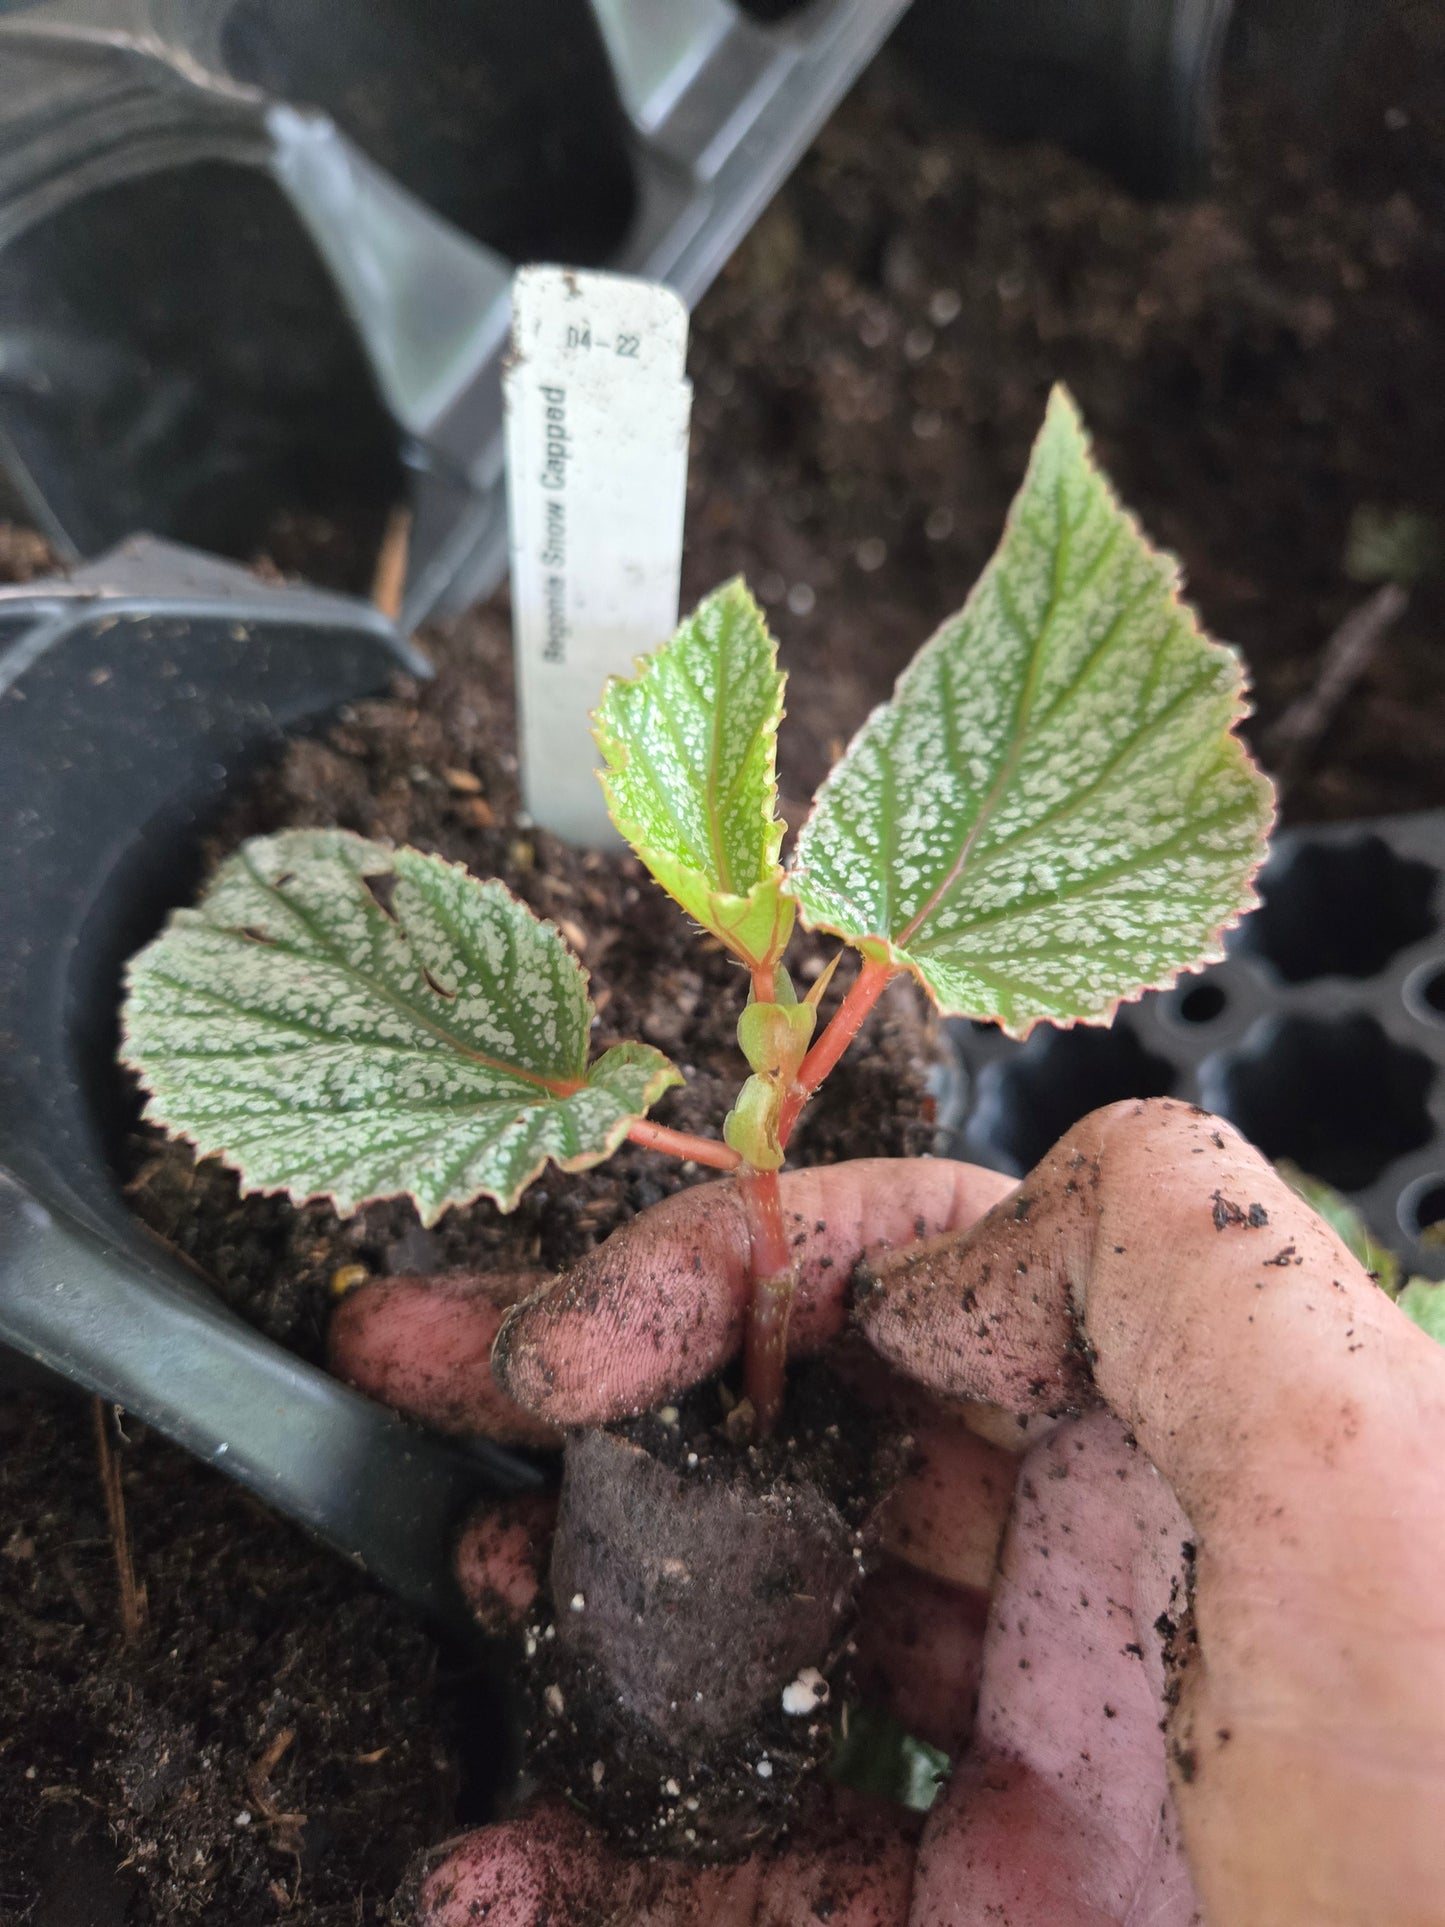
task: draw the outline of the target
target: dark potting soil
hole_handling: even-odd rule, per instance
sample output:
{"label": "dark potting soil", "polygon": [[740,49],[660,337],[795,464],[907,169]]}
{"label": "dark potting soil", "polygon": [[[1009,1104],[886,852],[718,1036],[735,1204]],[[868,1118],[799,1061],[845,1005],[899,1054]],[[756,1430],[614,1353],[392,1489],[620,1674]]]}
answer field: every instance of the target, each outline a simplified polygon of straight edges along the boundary
{"label": "dark potting soil", "polygon": [[128,1419],[116,1439],[135,1570],[145,1593],[143,1630],[127,1642],[118,1627],[116,1566],[98,1469],[90,1400],[0,1384],[0,1649],[5,1659],[0,1734],[0,1921],[50,1927],[119,1927],[138,1922],[258,1923],[291,1918],[328,1927],[380,1920],[409,1855],[456,1830],[458,1792],[471,1735],[496,1720],[475,1660],[442,1652],[411,1614],[228,1483]]}
{"label": "dark potting soil", "polygon": [[887,1487],[889,1472],[877,1457],[882,1434],[864,1406],[841,1386],[833,1373],[816,1361],[791,1373],[788,1400],[777,1432],[767,1440],[751,1441],[747,1423],[737,1424],[740,1383],[710,1381],[669,1406],[623,1422],[612,1429],[672,1473],[684,1472],[702,1484],[736,1480],[754,1492],[765,1492],[792,1467],[804,1466],[813,1482],[826,1489],[847,1525],[861,1531]]}
{"label": "dark potting soil", "polygon": [[1345,567],[1357,512],[1413,510],[1430,571],[1284,800],[1286,818],[1304,822],[1445,803],[1445,147],[1445,10],[1424,0],[1382,0],[1333,101],[1313,120],[1286,95],[1256,90],[1227,97],[1215,190],[1193,205],[1143,205],[1061,152],[1043,145],[1009,149],[968,131],[944,133],[926,105],[881,65],[835,118],[702,305],[690,355],[696,431],[684,589],[693,595],[742,569],[774,616],[794,680],[784,786],[804,793],[830,758],[831,715],[853,728],[942,616],[959,606],[994,546],[1054,378],[1071,385],[1113,480],[1154,539],[1177,554],[1208,629],[1244,652],[1259,712],[1248,731],[1270,765],[1270,727],[1315,680],[1326,639],[1369,591]]}
{"label": "dark potting soil", "polygon": [[44,538],[32,529],[0,521],[0,583],[23,584],[53,572],[58,565],[58,558]]}
{"label": "dark potting soil", "polygon": [[[781,757],[788,816],[917,643],[963,596],[994,541],[1053,375],[1071,382],[1122,490],[1157,538],[1179,551],[1208,625],[1244,649],[1256,682],[1260,734],[1315,677],[1324,640],[1366,591],[1344,568],[1350,520],[1358,509],[1412,510],[1439,533],[1445,502],[1445,27],[1438,7],[1392,0],[1349,69],[1330,129],[1310,127],[1287,101],[1241,96],[1229,110],[1217,190],[1193,207],[1143,207],[1070,158],[945,128],[880,64],[836,117],[695,316],[691,367],[696,389],[685,596],[743,570],[770,606],[794,680]],[[136,1430],[119,1453],[147,1629],[124,1644],[88,1401],[21,1386],[0,1389],[0,1801],[0,1920],[56,1927],[378,1922],[413,1850],[476,1817],[484,1800],[486,1718],[457,1708],[462,1678],[399,1607],[165,1442]],[[699,1099],[733,1074],[683,1031],[731,1059],[726,963],[677,933],[682,920],[641,880],[622,917],[595,876],[507,821],[507,748],[467,697],[469,647],[498,655],[500,610],[431,632],[440,683],[361,712],[337,739],[297,749],[248,824],[333,820],[416,839],[485,868],[503,844],[532,845],[529,901],[579,927],[615,1035],[648,1018],[696,1070]],[[383,1212],[336,1236],[324,1217],[254,1201],[238,1213],[229,1179],[151,1146],[140,1155],[138,1200],[266,1328],[314,1354],[330,1268],[353,1260],[377,1269],[459,1263],[464,1248],[556,1264],[652,1197],[669,1167],[632,1152],[584,1180],[543,1180],[510,1225],[447,1222],[431,1235]],[[1445,803],[1445,575],[1425,578],[1285,800],[1297,820]],[[891,1145],[877,1135],[894,1108],[886,1057],[854,1092],[854,1135],[832,1086],[812,1124],[815,1155],[908,1148],[927,1130],[918,1093]],[[44,564],[34,536],[0,535],[0,576],[22,580]],[[320,536],[277,560],[324,578],[333,548]],[[908,989],[890,992],[908,1058],[923,1042]],[[647,1006],[628,971],[659,940]]]}

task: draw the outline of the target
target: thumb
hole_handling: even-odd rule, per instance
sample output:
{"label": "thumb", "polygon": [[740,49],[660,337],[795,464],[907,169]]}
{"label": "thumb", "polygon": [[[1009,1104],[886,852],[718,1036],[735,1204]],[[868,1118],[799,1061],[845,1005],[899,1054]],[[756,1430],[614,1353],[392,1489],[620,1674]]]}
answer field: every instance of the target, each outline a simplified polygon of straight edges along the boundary
{"label": "thumb", "polygon": [[1335,1236],[1230,1127],[1186,1105],[1163,1101],[1117,1105],[1085,1119],[974,1229],[878,1261],[858,1316],[873,1344],[893,1363],[944,1395],[992,1398],[1021,1411],[1065,1409],[1101,1396],[1123,1419],[1177,1494],[1198,1540],[1193,1608],[1199,1649],[1186,1668],[1169,1736],[1173,1779],[1188,1851],[1209,1918],[1256,1923],[1445,1922],[1445,1832],[1439,1825],[1438,1790],[1445,1768],[1445,1547],[1434,1463],[1445,1427],[1445,1353],[1393,1308]]}
{"label": "thumb", "polygon": [[[491,1373],[504,1394],[546,1423],[561,1426],[605,1423],[649,1408],[723,1368],[741,1343],[751,1284],[751,1260],[746,1217],[737,1184],[726,1180],[677,1193],[623,1226],[550,1288],[511,1310],[503,1321],[491,1354]],[[998,1174],[946,1160],[863,1160],[783,1174],[782,1197],[786,1231],[800,1266],[788,1342],[795,1355],[817,1349],[847,1326],[852,1268],[861,1256],[973,1222],[1009,1185]]]}

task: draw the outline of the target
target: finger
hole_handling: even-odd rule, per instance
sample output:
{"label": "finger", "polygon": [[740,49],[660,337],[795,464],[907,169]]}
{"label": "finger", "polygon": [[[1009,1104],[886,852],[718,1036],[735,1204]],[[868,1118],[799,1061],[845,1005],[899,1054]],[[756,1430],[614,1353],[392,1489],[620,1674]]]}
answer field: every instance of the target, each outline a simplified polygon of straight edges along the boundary
{"label": "finger", "polygon": [[[737,1187],[730,1180],[678,1194],[627,1224],[548,1291],[506,1316],[493,1351],[492,1370],[505,1391],[537,1416],[557,1425],[598,1424],[647,1409],[721,1368],[739,1348],[750,1285],[748,1232]],[[817,1349],[846,1322],[850,1273],[858,1258],[970,1223],[1010,1186],[997,1174],[945,1160],[864,1160],[788,1174],[781,1180],[785,1215],[801,1267],[790,1334],[794,1351]]]}
{"label": "finger", "polygon": [[885,1709],[906,1732],[954,1758],[964,1749],[974,1730],[988,1608],[988,1594],[973,1588],[963,1589],[892,1561],[866,1580],[861,1594],[852,1675],[853,1688],[864,1705]]}
{"label": "finger", "polygon": [[534,1492],[484,1506],[474,1513],[464,1527],[457,1545],[454,1564],[463,1595],[480,1628],[499,1636],[519,1629],[529,1617],[543,1588],[557,1508],[556,1492]]}
{"label": "finger", "polygon": [[1229,1127],[1179,1103],[1119,1104],[1084,1120],[971,1235],[878,1265],[878,1288],[859,1313],[869,1336],[889,1360],[947,1396],[985,1397],[1029,1411],[1087,1402],[1094,1382],[1177,1492],[1199,1541],[1195,1609],[1203,1659],[1187,1668],[1173,1730],[1174,1788],[1208,1916],[1257,1922],[1435,1922],[1445,1919],[1445,1842],[1436,1796],[1445,1768],[1445,1554],[1434,1461],[1445,1424],[1445,1352],[1399,1314],[1328,1229]]}
{"label": "finger", "polygon": [[912,1885],[918,1827],[891,1802],[866,1798],[837,1789],[817,1787],[809,1811],[801,1819],[791,1838],[764,1861],[756,1914],[747,1917],[751,1927],[888,1927],[905,1927]]}
{"label": "finger", "polygon": [[400,1276],[362,1284],[340,1300],[328,1330],[328,1363],[335,1374],[383,1403],[447,1434],[462,1436],[484,1435],[502,1442],[531,1446],[558,1445],[559,1434],[506,1396],[494,1380],[489,1360],[493,1343],[507,1309],[543,1283],[546,1274],[525,1272],[493,1274],[452,1273],[435,1276]]}
{"label": "finger", "polygon": [[1182,1927],[1200,1917],[1173,1823],[1160,1721],[1164,1681],[1161,1646],[1188,1528],[1176,1501],[1161,1477],[1111,1414],[1101,1413],[1058,1430],[1026,1459],[984,1647],[981,1701],[973,1750],[932,1814],[919,1863],[912,1927],[962,1927],[963,1923],[1003,1922],[1015,1927],[1148,1921],[1152,1927]]}
{"label": "finger", "polygon": [[796,1842],[733,1867],[707,1868],[672,1862],[627,1860],[609,1849],[598,1831],[560,1803],[542,1802],[514,1822],[481,1830],[468,1838],[424,1884],[417,1927],[541,1927],[597,1927],[597,1923],[626,1921],[629,1927],[813,1927],[905,1927],[914,1853],[913,1837],[882,1804],[835,1796],[827,1802],[826,1817],[808,1816]]}
{"label": "finger", "polygon": [[896,1558],[955,1587],[987,1591],[993,1584],[1002,1537],[1012,1503],[1019,1460],[978,1436],[965,1421],[936,1409],[929,1415],[916,1415],[911,1428],[914,1446],[909,1473],[892,1492],[879,1517],[883,1547]]}
{"label": "finger", "polygon": [[418,1912],[418,1927],[472,1927],[481,1920],[494,1927],[588,1927],[597,1922],[624,1920],[636,1927],[732,1927],[752,1920],[762,1872],[756,1863],[718,1870],[625,1859],[610,1849],[598,1831],[561,1802],[543,1801],[514,1821],[480,1830],[467,1838],[425,1882]]}
{"label": "finger", "polygon": [[1019,1426],[1010,1418],[1013,1450],[1001,1446],[978,1432],[980,1406],[942,1400],[889,1367],[849,1333],[830,1350],[829,1367],[853,1396],[909,1442],[908,1466],[878,1512],[877,1525],[884,1549],[899,1560],[958,1587],[987,1589],[991,1587],[1019,1464]]}

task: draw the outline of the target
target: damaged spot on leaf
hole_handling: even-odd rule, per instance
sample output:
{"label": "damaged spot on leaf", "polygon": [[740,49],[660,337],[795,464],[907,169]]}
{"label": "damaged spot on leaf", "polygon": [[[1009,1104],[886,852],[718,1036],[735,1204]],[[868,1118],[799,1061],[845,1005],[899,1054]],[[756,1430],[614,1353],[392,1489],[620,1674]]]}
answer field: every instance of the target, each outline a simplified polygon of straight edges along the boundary
{"label": "damaged spot on leaf", "polygon": [[393,906],[397,882],[395,871],[387,870],[364,876],[362,880],[373,900],[389,920],[393,923],[399,922]]}

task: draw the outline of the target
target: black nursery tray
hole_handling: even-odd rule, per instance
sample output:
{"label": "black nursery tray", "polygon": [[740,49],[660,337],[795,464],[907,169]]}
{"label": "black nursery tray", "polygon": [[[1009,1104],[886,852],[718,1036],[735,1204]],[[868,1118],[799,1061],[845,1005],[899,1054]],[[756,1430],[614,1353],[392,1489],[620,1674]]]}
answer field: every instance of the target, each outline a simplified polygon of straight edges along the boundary
{"label": "black nursery tray", "polygon": [[357,552],[342,579],[361,587],[390,503],[406,498],[414,513],[404,614],[410,627],[439,605],[460,609],[501,580],[506,557],[501,388],[514,264],[554,260],[664,280],[691,305],[713,278],[905,8],[908,0],[514,0],[483,5],[411,0],[0,0],[0,459],[28,512],[67,556],[93,555],[139,527],[231,556],[270,553],[285,524],[317,517]]}
{"label": "black nursery tray", "polygon": [[398,669],[425,676],[428,667],[369,606],[311,591],[268,588],[232,565],[144,540],[66,581],[0,591],[0,1365],[6,1347],[121,1405],[236,1478],[360,1563],[402,1596],[444,1617],[461,1612],[448,1561],[457,1519],[473,1499],[537,1483],[533,1467],[491,1446],[463,1450],[424,1434],[249,1328],[130,1215],[116,1185],[117,1148],[136,1106],[115,1065],[122,964],[198,882],[204,833],[222,802],[257,759],[345,702],[382,690]]}
{"label": "black nursery tray", "polygon": [[1226,961],[1121,1010],[1109,1028],[1039,1029],[1021,1045],[990,1026],[959,1022],[947,1027],[964,1071],[964,1090],[950,1152],[1021,1176],[1075,1120],[1103,1103],[1131,1096],[1179,1095],[1227,1117],[1271,1158],[1287,1159],[1346,1194],[1381,1241],[1400,1252],[1410,1270],[1445,1276],[1445,1246],[1423,1235],[1445,1218],[1445,810],[1284,834],[1278,839],[1260,887],[1264,905],[1230,936]]}

